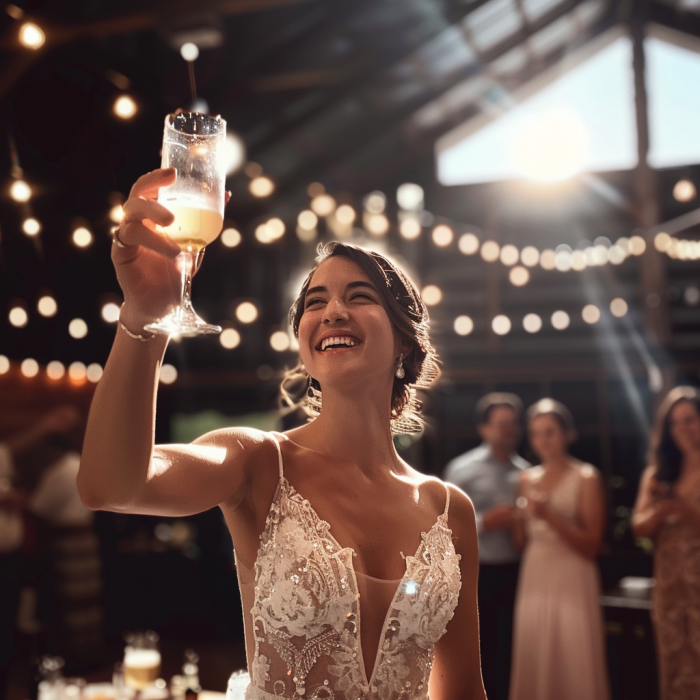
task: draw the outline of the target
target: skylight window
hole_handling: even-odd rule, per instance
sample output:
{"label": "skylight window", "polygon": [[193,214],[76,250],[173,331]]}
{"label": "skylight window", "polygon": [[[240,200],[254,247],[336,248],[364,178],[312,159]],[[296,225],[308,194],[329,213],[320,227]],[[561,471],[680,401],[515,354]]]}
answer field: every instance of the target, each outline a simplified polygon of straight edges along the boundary
{"label": "skylight window", "polygon": [[474,44],[478,50],[483,51],[489,50],[511,36],[521,28],[522,24],[521,16],[516,7],[514,0],[489,0],[487,3],[467,15],[463,21],[468,28]]}

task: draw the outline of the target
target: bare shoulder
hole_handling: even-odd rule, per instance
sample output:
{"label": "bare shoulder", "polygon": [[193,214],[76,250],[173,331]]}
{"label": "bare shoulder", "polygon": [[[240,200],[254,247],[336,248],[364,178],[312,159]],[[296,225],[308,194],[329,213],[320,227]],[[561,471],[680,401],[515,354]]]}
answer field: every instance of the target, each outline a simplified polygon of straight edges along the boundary
{"label": "bare shoulder", "polygon": [[261,430],[244,427],[232,427],[217,430],[206,433],[192,443],[198,446],[210,447],[221,451],[221,464],[235,462],[238,466],[258,465],[262,461],[274,460],[277,464],[277,449],[274,434]]}
{"label": "bare shoulder", "polygon": [[541,478],[544,470],[542,466],[540,465],[524,469],[520,473],[520,478],[521,482],[531,483]]}
{"label": "bare shoulder", "polygon": [[584,483],[588,483],[592,486],[597,486],[602,484],[602,476],[600,470],[590,463],[578,463],[576,466],[579,472],[581,478]]}

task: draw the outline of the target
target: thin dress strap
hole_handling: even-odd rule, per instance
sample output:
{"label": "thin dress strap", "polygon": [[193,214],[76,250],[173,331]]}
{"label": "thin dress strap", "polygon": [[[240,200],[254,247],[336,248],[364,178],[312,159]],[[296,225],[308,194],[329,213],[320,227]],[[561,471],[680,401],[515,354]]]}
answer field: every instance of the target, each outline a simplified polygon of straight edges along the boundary
{"label": "thin dress strap", "polygon": [[448,484],[445,484],[446,492],[446,501],[445,510],[443,515],[446,517],[448,516],[449,507],[450,503],[450,490]]}
{"label": "thin dress strap", "polygon": [[278,454],[278,459],[279,475],[280,479],[284,477],[283,468],[283,461],[280,444],[278,438],[274,433],[270,433],[271,436],[276,446]]}

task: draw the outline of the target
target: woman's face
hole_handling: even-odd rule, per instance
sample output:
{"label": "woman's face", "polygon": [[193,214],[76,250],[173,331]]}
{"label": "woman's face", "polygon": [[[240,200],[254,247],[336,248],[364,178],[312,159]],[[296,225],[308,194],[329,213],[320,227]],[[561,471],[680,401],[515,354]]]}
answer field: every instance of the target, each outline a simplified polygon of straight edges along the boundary
{"label": "woman's face", "polygon": [[543,462],[560,458],[568,453],[569,437],[562,427],[557,418],[550,414],[545,414],[534,417],[530,422],[528,427],[530,444],[533,450]]}
{"label": "woman's face", "polygon": [[299,325],[299,350],[301,359],[309,374],[320,382],[322,386],[343,385],[367,386],[378,380],[386,381],[391,386],[399,352],[392,325],[383,305],[379,292],[364,271],[356,263],[342,256],[334,256],[321,263],[313,275],[303,302],[303,313]]}
{"label": "woman's face", "polygon": [[673,407],[669,415],[669,425],[671,437],[678,448],[682,453],[694,452],[700,450],[700,415],[694,403],[688,401],[682,400]]}

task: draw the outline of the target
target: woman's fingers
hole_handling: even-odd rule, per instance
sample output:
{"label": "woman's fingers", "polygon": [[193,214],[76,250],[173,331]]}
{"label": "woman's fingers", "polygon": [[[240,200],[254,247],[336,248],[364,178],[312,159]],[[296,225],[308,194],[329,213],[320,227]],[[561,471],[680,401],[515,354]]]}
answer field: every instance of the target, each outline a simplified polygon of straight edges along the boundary
{"label": "woman's fingers", "polygon": [[142,245],[155,251],[167,257],[175,257],[181,252],[179,246],[164,235],[150,229],[140,221],[133,220],[131,221],[125,221],[119,228],[117,234],[117,239],[124,247],[137,246]]}
{"label": "woman's fingers", "polygon": [[157,169],[140,177],[134,184],[131,189],[130,198],[135,198],[142,197],[146,199],[157,198],[160,188],[168,186],[174,183],[176,178],[176,172],[174,168],[167,168],[163,169]]}
{"label": "woman's fingers", "polygon": [[174,217],[171,211],[161,204],[154,200],[145,199],[138,197],[130,197],[124,205],[124,222],[149,220],[156,224],[167,226],[173,223]]}

